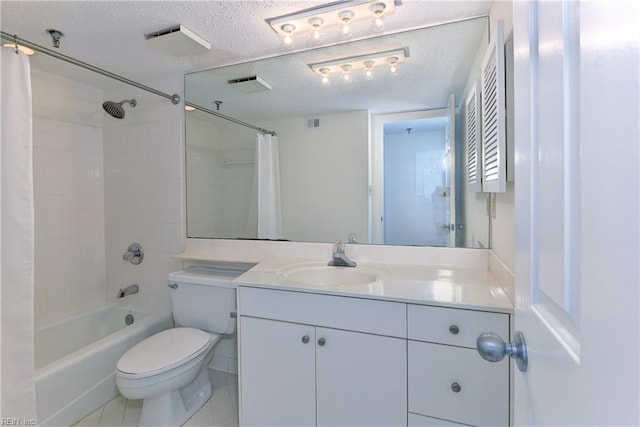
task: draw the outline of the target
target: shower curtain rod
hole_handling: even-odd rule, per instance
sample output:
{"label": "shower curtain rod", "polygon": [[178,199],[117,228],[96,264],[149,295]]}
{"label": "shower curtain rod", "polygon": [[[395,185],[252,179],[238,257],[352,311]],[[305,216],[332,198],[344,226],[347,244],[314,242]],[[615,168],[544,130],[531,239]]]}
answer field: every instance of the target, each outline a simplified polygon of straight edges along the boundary
{"label": "shower curtain rod", "polygon": [[249,128],[253,129],[263,134],[268,134],[273,136],[277,136],[276,132],[267,130],[247,123],[234,118],[198,105],[190,103],[185,101],[185,105],[196,109],[203,112],[213,115],[222,119],[230,121],[243,126]]}
{"label": "shower curtain rod", "polygon": [[88,70],[119,81],[168,99],[171,100],[174,105],[180,103],[180,96],[177,94],[170,95],[126,78],[116,74],[84,62],[31,42],[21,38],[16,35],[10,34],[4,31],[0,31],[1,38],[14,43],[19,44],[45,54]]}

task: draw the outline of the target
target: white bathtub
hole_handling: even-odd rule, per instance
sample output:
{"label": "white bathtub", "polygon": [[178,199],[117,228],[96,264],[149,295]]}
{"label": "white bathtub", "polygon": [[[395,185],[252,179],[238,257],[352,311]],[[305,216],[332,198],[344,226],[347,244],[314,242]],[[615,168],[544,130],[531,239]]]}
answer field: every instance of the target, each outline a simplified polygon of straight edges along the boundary
{"label": "white bathtub", "polygon": [[[138,307],[107,305],[60,320],[35,331],[35,353],[36,399],[39,426],[69,426],[91,412],[118,395],[114,372],[117,361],[124,352],[142,339],[173,326],[173,322],[170,314],[157,314]],[[125,316],[130,313],[134,316],[134,323],[127,326],[125,322]]]}

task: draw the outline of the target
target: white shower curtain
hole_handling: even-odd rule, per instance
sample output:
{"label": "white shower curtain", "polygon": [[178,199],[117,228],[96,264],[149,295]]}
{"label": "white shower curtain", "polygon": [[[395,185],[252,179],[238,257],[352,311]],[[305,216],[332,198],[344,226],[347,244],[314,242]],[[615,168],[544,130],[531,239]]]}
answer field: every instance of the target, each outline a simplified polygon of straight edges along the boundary
{"label": "white shower curtain", "polygon": [[260,239],[282,239],[281,213],[280,186],[278,137],[267,134],[258,134],[257,139],[257,156],[258,208],[258,230],[257,237]]}
{"label": "white shower curtain", "polygon": [[1,93],[0,193],[1,197],[0,218],[0,269],[1,277],[0,300],[0,350],[1,418],[18,418],[23,425],[36,420],[34,359],[34,236],[33,184],[32,171],[32,105],[29,58],[22,53],[16,53],[14,49],[1,48]]}

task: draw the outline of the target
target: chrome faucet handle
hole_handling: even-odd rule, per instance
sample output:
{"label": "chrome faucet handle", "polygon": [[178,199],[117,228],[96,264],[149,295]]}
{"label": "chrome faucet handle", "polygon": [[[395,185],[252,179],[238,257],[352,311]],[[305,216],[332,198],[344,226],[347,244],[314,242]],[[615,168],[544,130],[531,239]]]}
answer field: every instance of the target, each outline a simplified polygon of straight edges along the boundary
{"label": "chrome faucet handle", "polygon": [[334,243],[334,252],[343,253],[344,253],[344,243],[340,240],[336,240]]}

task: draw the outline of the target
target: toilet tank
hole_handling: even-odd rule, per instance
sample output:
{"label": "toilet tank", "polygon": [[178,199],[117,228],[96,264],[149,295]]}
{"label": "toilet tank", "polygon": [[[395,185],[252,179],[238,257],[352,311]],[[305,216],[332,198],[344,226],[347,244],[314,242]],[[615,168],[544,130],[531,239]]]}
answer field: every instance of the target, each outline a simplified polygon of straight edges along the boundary
{"label": "toilet tank", "polygon": [[168,277],[168,284],[171,289],[171,308],[175,320],[180,326],[191,327],[220,334],[233,334],[236,330],[236,300],[237,286],[231,281],[247,270],[237,269],[225,269],[202,267],[190,267],[184,270],[170,273]]}

